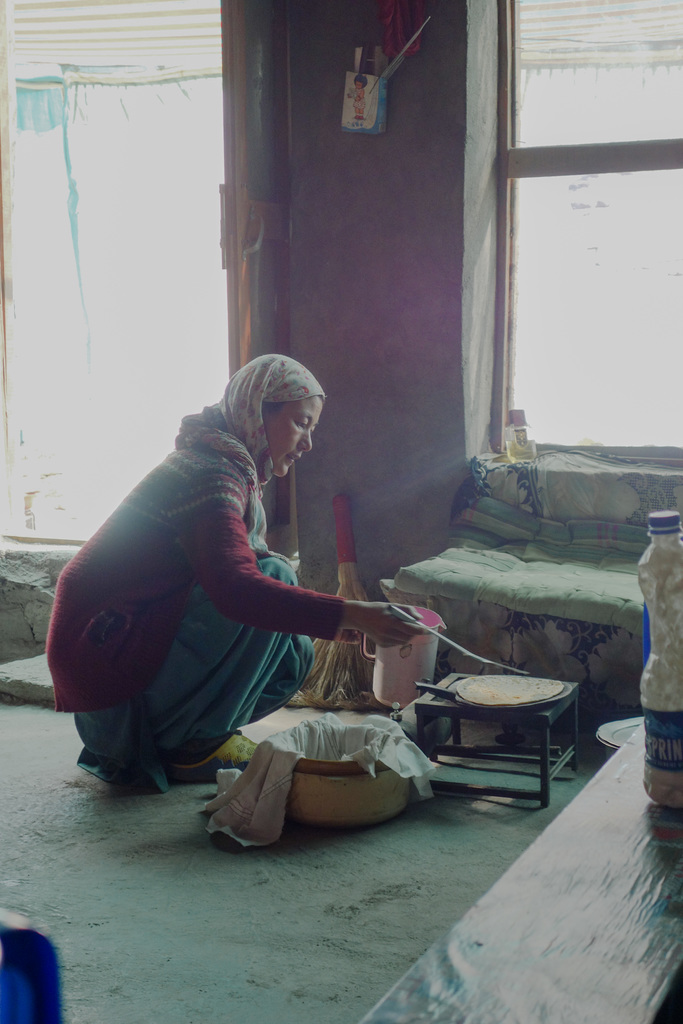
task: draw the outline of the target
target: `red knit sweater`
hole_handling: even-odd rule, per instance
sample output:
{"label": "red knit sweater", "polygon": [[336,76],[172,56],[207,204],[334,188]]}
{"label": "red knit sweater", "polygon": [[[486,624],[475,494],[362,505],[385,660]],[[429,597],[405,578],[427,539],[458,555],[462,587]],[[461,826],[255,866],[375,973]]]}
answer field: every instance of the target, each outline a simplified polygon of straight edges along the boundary
{"label": "red knit sweater", "polygon": [[177,468],[187,469],[188,454],[176,451],[138,487],[66,566],[58,581],[47,641],[47,657],[54,684],[57,711],[95,711],[121,703],[149,685],[165,659],[177,631],[189,593],[198,581],[218,610],[229,619],[265,630],[333,639],[340,625],[343,603],[340,598],[295,587],[263,575],[248,543],[246,526],[232,504],[223,500],[227,480],[233,499],[236,478],[233,466],[228,473],[211,454],[210,465],[202,467],[200,489],[195,471],[191,490]]}

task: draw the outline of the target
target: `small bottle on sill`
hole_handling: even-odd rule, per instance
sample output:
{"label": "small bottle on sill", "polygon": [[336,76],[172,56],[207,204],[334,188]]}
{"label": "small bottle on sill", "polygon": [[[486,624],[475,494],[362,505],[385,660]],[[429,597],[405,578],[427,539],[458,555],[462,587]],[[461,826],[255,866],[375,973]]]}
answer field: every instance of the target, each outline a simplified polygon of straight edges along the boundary
{"label": "small bottle on sill", "polygon": [[505,431],[505,440],[507,456],[510,462],[517,462],[535,459],[537,454],[535,441],[530,438],[524,410],[520,409],[511,409],[508,414],[508,425]]}

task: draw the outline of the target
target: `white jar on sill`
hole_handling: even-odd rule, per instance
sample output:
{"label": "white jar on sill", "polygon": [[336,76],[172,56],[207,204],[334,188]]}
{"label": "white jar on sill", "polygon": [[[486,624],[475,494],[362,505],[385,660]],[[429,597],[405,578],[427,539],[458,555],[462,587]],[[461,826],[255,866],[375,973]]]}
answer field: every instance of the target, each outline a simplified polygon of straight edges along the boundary
{"label": "white jar on sill", "polygon": [[511,409],[508,414],[508,424],[505,431],[505,440],[507,456],[510,462],[517,462],[535,459],[537,454],[535,441],[530,438],[524,410],[520,409]]}

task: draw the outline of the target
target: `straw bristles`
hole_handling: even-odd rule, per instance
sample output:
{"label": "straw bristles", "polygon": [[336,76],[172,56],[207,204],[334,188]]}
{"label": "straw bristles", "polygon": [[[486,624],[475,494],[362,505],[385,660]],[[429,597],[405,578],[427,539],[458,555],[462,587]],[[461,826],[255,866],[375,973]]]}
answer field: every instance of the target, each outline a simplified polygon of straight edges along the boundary
{"label": "straw bristles", "polygon": [[341,562],[338,567],[338,576],[339,584],[338,595],[347,600],[362,601],[367,602],[368,598],[359,575],[356,562]]}
{"label": "straw bristles", "polygon": [[[313,643],[315,655],[314,666],[301,688],[290,700],[290,706],[305,706],[329,710],[386,710],[385,706],[378,701],[372,691],[373,665],[362,656],[359,645],[326,640],[316,639]],[[337,594],[346,600],[367,601],[368,597],[362,585],[355,562],[341,562],[338,567],[339,588]]]}
{"label": "straw bristles", "polygon": [[315,639],[314,644],[315,660],[313,668],[299,692],[294,695],[289,704],[296,706],[305,706],[330,710],[378,710],[384,707],[375,697],[372,691],[372,665],[363,658],[358,645]]}

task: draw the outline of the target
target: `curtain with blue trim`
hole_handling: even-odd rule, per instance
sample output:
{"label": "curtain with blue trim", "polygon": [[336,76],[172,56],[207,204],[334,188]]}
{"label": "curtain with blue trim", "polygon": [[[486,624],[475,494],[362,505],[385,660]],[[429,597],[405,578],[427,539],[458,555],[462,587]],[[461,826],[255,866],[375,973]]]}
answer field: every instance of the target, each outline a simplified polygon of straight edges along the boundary
{"label": "curtain with blue trim", "polygon": [[22,68],[17,83],[17,127],[13,227],[15,339],[12,367],[12,422],[19,433],[19,485],[28,496],[36,533],[80,537],[89,535],[140,478],[171,450],[181,416],[219,399],[227,379],[227,301],[219,247],[219,184],[223,179],[222,91],[219,74],[202,77],[160,75],[160,82],[134,71],[127,80],[120,67],[107,74],[41,67],[32,74]]}

